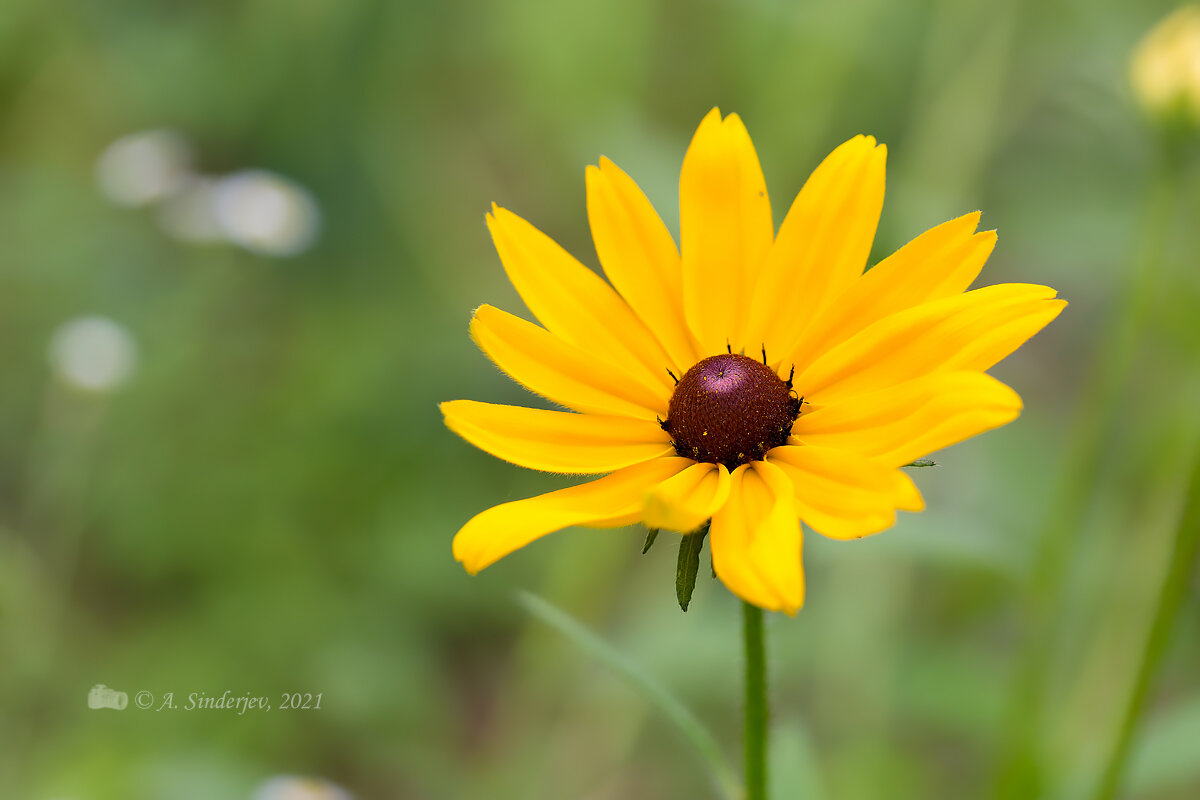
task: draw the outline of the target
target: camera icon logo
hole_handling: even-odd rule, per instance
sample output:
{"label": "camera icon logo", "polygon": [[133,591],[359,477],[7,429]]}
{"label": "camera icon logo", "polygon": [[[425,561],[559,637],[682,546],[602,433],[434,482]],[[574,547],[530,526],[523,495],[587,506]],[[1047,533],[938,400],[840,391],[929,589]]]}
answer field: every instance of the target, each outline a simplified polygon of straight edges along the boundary
{"label": "camera icon logo", "polygon": [[128,701],[127,693],[111,689],[102,684],[95,684],[88,693],[88,707],[92,709],[107,708],[118,710],[126,708]]}

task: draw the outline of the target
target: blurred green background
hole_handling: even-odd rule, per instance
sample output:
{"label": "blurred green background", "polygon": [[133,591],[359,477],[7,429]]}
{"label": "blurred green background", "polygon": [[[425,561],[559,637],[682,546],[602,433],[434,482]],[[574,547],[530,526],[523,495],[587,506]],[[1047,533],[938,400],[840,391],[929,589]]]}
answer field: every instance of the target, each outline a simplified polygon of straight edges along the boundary
{"label": "blurred green background", "polygon": [[[691,706],[737,763],[741,731],[738,605],[719,583],[702,580],[686,616],[674,603],[674,541],[665,538],[645,557],[637,529],[553,535],[471,579],[450,557],[453,532],[478,510],[571,481],[511,468],[444,430],[435,404],[452,398],[529,402],[467,339],[469,311],[484,301],[519,313],[482,221],[493,199],[524,216],[594,266],[584,206],[584,166],[607,154],[638,180],[674,231],[678,169],[693,130],[712,105],[743,116],[755,140],[779,220],[811,169],[835,145],[862,131],[889,144],[889,182],[876,259],[930,226],[979,207],[1001,240],[981,280],[1050,283],[1072,302],[1062,318],[994,371],[1027,401],[1019,422],[936,456],[941,466],[914,474],[930,509],[860,543],[806,539],[807,605],[796,618],[768,617],[777,798],[1091,797],[1118,731],[1164,577],[1200,429],[1197,164],[1177,162],[1164,180],[1157,136],[1127,89],[1128,57],[1139,37],[1173,7],[1166,2],[681,2],[251,0],[247,2],[3,1],[0,20],[0,797],[51,800],[338,797],[334,784],[359,798],[603,800],[716,796],[696,754],[645,698],[512,601],[518,587],[540,594],[592,628]],[[1162,800],[1200,797],[1200,600],[1193,577],[1136,735],[1121,797]],[[134,693],[223,693],[269,696],[272,712],[138,710]],[[1013,736],[1038,762],[1037,790],[1002,788]],[[94,683],[129,693],[125,711],[88,709]],[[281,693],[321,693],[321,709],[279,711]],[[1021,709],[1021,674],[1032,674],[1040,714]],[[326,787],[268,784],[277,775],[319,776]],[[250,216],[206,217],[211,197]],[[1063,563],[1037,579],[1047,548]],[[1058,506],[1068,529],[1045,521]]]}

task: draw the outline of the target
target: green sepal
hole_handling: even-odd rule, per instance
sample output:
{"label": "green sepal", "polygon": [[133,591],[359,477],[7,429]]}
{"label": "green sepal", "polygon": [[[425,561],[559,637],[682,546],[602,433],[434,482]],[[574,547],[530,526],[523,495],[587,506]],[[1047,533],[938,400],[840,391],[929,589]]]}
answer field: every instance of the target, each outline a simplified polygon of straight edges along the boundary
{"label": "green sepal", "polygon": [[925,458],[919,458],[903,466],[906,467],[935,467],[939,465],[931,459]]}
{"label": "green sepal", "polygon": [[659,533],[659,529],[655,528],[648,528],[647,533],[642,551],[642,554],[646,554],[653,545]]}
{"label": "green sepal", "polygon": [[677,563],[676,586],[677,598],[682,610],[687,611],[695,586],[703,542],[709,530],[709,524],[707,521],[700,529],[695,532],[681,536]]}

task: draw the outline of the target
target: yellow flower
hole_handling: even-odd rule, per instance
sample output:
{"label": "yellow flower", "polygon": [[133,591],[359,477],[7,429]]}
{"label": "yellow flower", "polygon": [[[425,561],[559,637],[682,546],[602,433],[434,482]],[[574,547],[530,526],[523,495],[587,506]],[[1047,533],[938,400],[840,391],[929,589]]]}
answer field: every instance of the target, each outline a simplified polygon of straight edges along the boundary
{"label": "yellow flower", "polygon": [[710,540],[715,573],[734,594],[763,608],[795,613],[804,600],[801,522],[835,540],[858,538],[892,526],[896,510],[920,511],[924,500],[901,467],[926,454],[1006,423],[1019,415],[1020,397],[984,372],[1056,317],[1065,304],[1050,287],[1011,283],[967,291],[996,243],[994,232],[976,233],[980,213],[966,214],[921,235],[864,273],[882,206],[886,149],[869,136],[857,136],[834,150],[812,173],[775,234],[765,183],[751,139],[739,117],[712,110],[701,123],[684,158],[680,183],[680,248],[635,182],[606,158],[587,170],[587,210],[597,253],[610,285],[523,219],[495,205],[486,220],[508,276],[541,326],[484,304],[473,315],[470,334],[488,357],[518,383],[571,411],[539,410],[461,400],[441,404],[447,425],[476,446],[520,466],[552,472],[609,475],[590,482],[490,508],[468,521],[454,539],[454,555],[473,574],[541,536],[569,526],[618,527],[633,523],[690,533],[711,519]]}
{"label": "yellow flower", "polygon": [[1163,20],[1148,33],[1135,50],[1131,64],[1131,79],[1137,99],[1150,114],[1165,118],[1178,115],[1192,126],[1200,123],[1200,6],[1188,5],[1180,8]]}

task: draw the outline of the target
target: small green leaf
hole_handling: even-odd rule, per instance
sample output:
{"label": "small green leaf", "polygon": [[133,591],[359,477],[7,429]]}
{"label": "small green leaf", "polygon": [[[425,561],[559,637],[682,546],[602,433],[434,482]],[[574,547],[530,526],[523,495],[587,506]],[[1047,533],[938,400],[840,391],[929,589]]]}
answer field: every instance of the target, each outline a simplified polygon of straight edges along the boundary
{"label": "small green leaf", "polygon": [[903,466],[907,467],[935,467],[939,465],[931,459],[925,458],[919,458]]}
{"label": "small green leaf", "polygon": [[648,528],[642,552],[642,554],[646,554],[653,545],[659,533],[659,529],[655,528]]}
{"label": "small green leaf", "polygon": [[682,610],[687,611],[694,590],[699,564],[699,559],[704,539],[708,532],[709,524],[705,523],[699,530],[693,533],[683,535],[681,539],[677,563],[676,588],[678,601]]}

